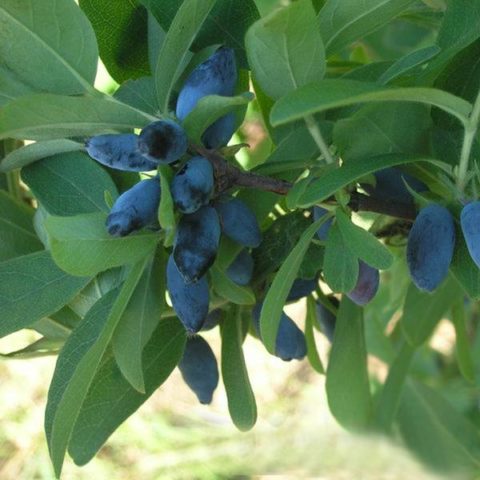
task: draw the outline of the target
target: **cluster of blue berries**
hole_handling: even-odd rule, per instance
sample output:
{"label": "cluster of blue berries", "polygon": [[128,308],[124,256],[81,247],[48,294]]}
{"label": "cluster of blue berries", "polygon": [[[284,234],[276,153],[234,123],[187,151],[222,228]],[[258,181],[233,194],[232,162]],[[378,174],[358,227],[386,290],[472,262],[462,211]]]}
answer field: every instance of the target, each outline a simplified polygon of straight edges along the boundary
{"label": "cluster of blue berries", "polygon": [[[233,49],[222,47],[191,72],[179,94],[176,106],[176,121],[162,119],[149,124],[138,134],[111,134],[94,136],[86,142],[87,153],[94,159],[109,168],[133,172],[155,171],[159,165],[171,165],[176,171],[170,186],[174,206],[181,215],[166,270],[168,292],[175,312],[191,335],[217,325],[222,314],[219,310],[209,311],[209,286],[206,273],[215,260],[222,233],[244,247],[226,271],[229,278],[238,285],[246,285],[252,280],[253,260],[248,250],[257,247],[261,241],[261,232],[254,213],[239,198],[215,192],[215,170],[208,159],[201,156],[188,157],[189,142],[181,123],[204,96],[211,95],[233,96],[237,80],[237,73]],[[106,228],[111,236],[124,236],[144,228],[158,228],[158,211],[161,195],[160,180],[157,176],[142,180],[120,195],[114,203],[106,220]],[[186,383],[192,388],[202,403],[209,403],[218,382],[218,369],[215,358],[207,342],[201,337],[192,335],[188,339],[184,356],[179,366]],[[234,133],[235,117],[231,112],[217,120],[206,129],[201,140],[206,149],[217,149],[226,145]],[[288,351],[284,356],[292,357]]]}

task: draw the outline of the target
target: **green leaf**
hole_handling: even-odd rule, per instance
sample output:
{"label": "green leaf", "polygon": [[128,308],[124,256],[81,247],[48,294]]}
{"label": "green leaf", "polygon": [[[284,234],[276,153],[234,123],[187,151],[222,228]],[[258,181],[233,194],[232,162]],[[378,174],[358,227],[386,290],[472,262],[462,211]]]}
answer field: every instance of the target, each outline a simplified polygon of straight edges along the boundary
{"label": "green leaf", "polygon": [[89,282],[89,278],[72,277],[58,268],[47,251],[42,251],[19,257],[0,263],[0,337],[4,336],[31,325],[38,320],[55,312],[67,303]]}
{"label": "green leaf", "polygon": [[476,300],[480,299],[480,270],[472,260],[467,248],[461,229],[457,227],[456,235],[455,250],[450,269],[451,273],[471,299]]}
{"label": "green leaf", "polygon": [[33,87],[23,82],[16,74],[9,70],[5,68],[0,67],[0,107],[20,96],[28,94],[32,92]]}
{"label": "green leaf", "polygon": [[400,404],[402,392],[415,351],[415,348],[404,342],[390,366],[387,378],[380,393],[375,406],[375,422],[376,426],[386,432],[390,431],[393,422],[395,418]]}
{"label": "green leaf", "polygon": [[324,247],[314,243],[311,243],[305,255],[299,270],[298,274],[299,278],[308,279],[312,279],[317,277],[319,272],[323,267],[325,249]]}
{"label": "green leaf", "polygon": [[386,102],[395,101],[423,103],[435,106],[457,117],[462,123],[466,123],[472,108],[471,104],[461,98],[444,91],[432,88],[416,87],[410,87],[400,88],[381,86],[377,84],[346,79],[326,79],[301,87],[279,99],[271,110],[270,119],[273,127],[304,118],[306,116],[332,109],[367,102]]}
{"label": "green leaf", "polygon": [[373,235],[362,228],[354,224],[341,210],[337,210],[336,217],[339,229],[345,243],[352,253],[369,265],[375,268],[383,270],[387,269],[393,264],[393,256],[387,248]]}
{"label": "green leaf", "polygon": [[469,470],[476,473],[480,466],[480,438],[477,428],[473,425],[432,389],[419,383],[407,382],[403,394],[400,408],[397,417],[402,437],[409,448],[426,463],[443,472]]}
{"label": "green leaf", "polygon": [[116,1],[114,9],[110,3],[100,0],[80,0],[79,4],[89,19],[95,31],[102,61],[113,79],[119,83],[148,74],[149,70],[147,44],[147,10],[135,0],[124,0]]}
{"label": "green leaf", "polygon": [[68,339],[58,358],[49,392],[45,415],[45,429],[50,455],[56,475],[60,476],[68,443],[89,389],[98,371],[102,359],[116,327],[144,270],[145,260],[133,266],[120,290],[113,290],[99,300],[89,312],[83,321]]}
{"label": "green leaf", "polygon": [[416,67],[426,62],[436,56],[441,50],[437,45],[431,45],[408,53],[396,61],[382,74],[378,80],[379,83],[384,85],[397,78]]}
{"label": "green leaf", "polygon": [[160,51],[155,71],[155,81],[157,96],[157,101],[161,112],[168,113],[170,96],[174,86],[182,71],[185,66],[185,61],[189,52],[189,48],[199,31],[203,23],[214,5],[216,0],[203,0],[201,3],[196,0],[185,0],[178,9],[166,35]]}
{"label": "green leaf", "polygon": [[428,66],[419,79],[422,83],[427,83],[434,79],[438,74],[442,70],[452,57],[472,43],[480,36],[480,31],[478,27],[480,20],[480,5],[477,0],[472,1],[468,0],[447,0],[447,7],[442,24],[437,36],[436,43],[442,50]]}
{"label": "green leaf", "polygon": [[9,137],[21,139],[42,140],[61,138],[72,136],[91,135],[113,132],[117,130],[123,131],[135,128],[141,128],[154,119],[150,116],[138,111],[111,98],[103,98],[83,96],[71,97],[49,94],[33,94],[24,96],[5,105],[0,111],[0,139]]}
{"label": "green leaf", "polygon": [[466,327],[465,310],[463,299],[452,305],[451,314],[452,312],[452,321],[455,328],[456,340],[456,356],[459,368],[461,373],[466,380],[472,383],[475,383],[475,371]]}
{"label": "green leaf", "polygon": [[327,236],[324,258],[324,274],[325,280],[333,292],[350,292],[355,286],[358,278],[359,266],[358,258],[352,251],[349,244],[344,237],[341,232],[337,222],[334,222],[330,228]]}
{"label": "green leaf", "polygon": [[158,109],[154,80],[151,76],[127,81],[121,85],[114,95],[118,100],[132,107],[152,115],[158,115]]}
{"label": "green leaf", "polygon": [[170,246],[173,242],[173,238],[176,227],[176,222],[174,205],[170,190],[170,185],[173,178],[173,172],[171,168],[166,165],[159,165],[158,170],[160,177],[161,194],[158,215],[159,224],[166,233],[165,238],[165,246]]}
{"label": "green leaf", "polygon": [[380,169],[400,165],[419,162],[429,162],[433,163],[437,162],[436,160],[418,155],[396,154],[386,154],[363,159],[361,162],[345,162],[341,167],[327,171],[322,175],[312,181],[305,192],[301,197],[295,207],[307,207],[321,202],[333,195],[342,188],[353,182],[357,181],[363,177]]}
{"label": "green leaf", "polygon": [[145,387],[146,393],[142,394],[132,388],[130,384],[124,379],[119,370],[112,355],[107,353],[103,359],[80,410],[69,444],[69,453],[77,465],[84,465],[90,461],[112,433],[150,397],[169,376],[182,357],[186,339],[185,330],[181,323],[175,318],[162,320],[144,350],[142,359],[145,375]]}
{"label": "green leaf", "polygon": [[104,200],[106,191],[115,199],[118,195],[116,187],[108,173],[96,162],[84,153],[74,152],[52,156],[37,162],[27,167],[22,170],[22,178],[29,187],[37,199],[50,215],[71,216],[84,213],[102,212],[109,213],[109,209]]}
{"label": "green leaf", "polygon": [[65,139],[61,139],[57,140],[49,140],[26,145],[9,153],[0,163],[0,172],[5,172],[24,167],[34,162],[60,153],[64,153],[82,150],[84,149],[84,145],[77,142]]}
{"label": "green leaf", "polygon": [[[148,51],[149,63],[152,73],[155,69],[156,63],[158,58],[159,52],[163,43],[166,33],[164,29],[160,25],[152,13],[148,10]],[[151,2],[147,1],[139,0],[147,6]],[[156,105],[156,92],[153,84],[154,96]]]}
{"label": "green leaf", "polygon": [[143,350],[161,320],[161,314],[165,304],[165,259],[161,254],[149,261],[135,289],[114,333],[113,342],[113,352],[118,366],[123,375],[134,388],[141,393],[145,393],[145,381],[143,371],[142,356]]}
{"label": "green leaf", "polygon": [[250,66],[255,77],[264,92],[273,99],[277,99],[301,86],[322,79],[326,69],[324,48],[313,7],[310,0],[299,0],[285,8],[277,10],[253,24],[246,34],[245,41]]}
{"label": "green leaf", "polygon": [[358,2],[355,0],[327,0],[324,6],[320,11],[319,15],[320,29],[328,55],[330,55],[339,51],[354,41],[359,39],[378,29],[383,25],[389,22],[408,8],[415,1],[411,0],[366,0],[362,2]]}
{"label": "green leaf", "polygon": [[221,335],[222,339],[221,354],[221,368],[223,381],[227,395],[228,407],[232,421],[239,430],[244,431],[250,430],[256,422],[257,416],[257,409],[254,394],[249,380],[242,347],[243,338],[241,320],[238,309],[232,308],[229,313],[229,317],[221,325]]}
{"label": "green leaf", "polygon": [[[237,60],[245,69],[248,65],[245,52],[244,39],[247,29],[260,17],[254,0],[219,0],[215,4],[194,40],[191,47],[192,51],[197,52],[212,45],[225,45],[235,49]],[[164,30],[169,30],[176,14],[182,4],[182,0],[163,0],[159,2],[155,0],[141,0],[148,7]]]}
{"label": "green leaf", "polygon": [[245,107],[253,98],[252,94],[248,92],[241,95],[233,97],[229,97],[214,95],[209,95],[200,99],[192,111],[188,114],[183,123],[183,126],[187,133],[190,140],[194,143],[201,144],[201,137],[205,130],[218,119],[231,112],[237,110],[241,107]]}
{"label": "green leaf", "polygon": [[50,338],[66,340],[75,326],[83,319],[71,309],[69,305],[66,305],[58,311],[33,323],[30,327],[45,337]]}
{"label": "green leaf", "polygon": [[277,273],[265,297],[262,308],[260,318],[260,331],[263,343],[269,352],[274,354],[277,334],[283,308],[292,285],[296,277],[304,256],[308,248],[313,237],[318,229],[329,217],[325,217],[313,223],[305,230],[297,243],[283,263]]}
{"label": "green leaf", "polygon": [[334,129],[334,143],[337,147],[342,160],[349,162],[361,160],[381,154],[402,153],[418,154],[426,151],[426,142],[427,132],[431,124],[431,115],[429,107],[419,104],[393,102],[386,104],[369,104],[359,108],[353,115],[336,122]]}
{"label": "green leaf", "polygon": [[214,290],[222,297],[238,305],[252,305],[256,303],[255,295],[251,287],[238,285],[234,282],[219,268],[215,264],[209,271]]}
{"label": "green leaf", "polygon": [[320,374],[326,374],[317,349],[314,334],[313,326],[317,321],[316,316],[316,312],[315,301],[310,295],[307,299],[307,308],[305,328],[305,337],[307,348],[307,356],[310,364],[315,371]]}
{"label": "green leaf", "polygon": [[[254,278],[258,279],[263,278],[275,271],[282,265],[289,254],[299,240],[303,232],[308,228],[311,223],[300,211],[277,218],[263,234],[262,242],[258,248],[254,249],[252,253],[255,267],[254,274]],[[224,267],[228,267],[238,253],[238,251]]]}
{"label": "green leaf", "polygon": [[121,237],[113,237],[108,234],[105,225],[106,215],[100,214],[87,214],[70,217],[49,217],[46,221],[46,227],[51,243],[51,253],[56,263],[64,270],[74,275],[93,275],[113,267],[131,264],[149,255],[153,250],[158,241],[158,234],[149,232],[142,233]]}
{"label": "green leaf", "polygon": [[371,411],[371,395],[370,395],[363,321],[363,314],[362,309],[347,298],[343,297],[338,311],[333,342],[326,377],[326,390],[329,407],[332,414],[343,427],[350,429],[360,429],[368,423]]}
{"label": "green leaf", "polygon": [[24,359],[31,359],[51,355],[57,355],[64,343],[64,340],[56,338],[47,338],[43,337],[21,349],[7,353],[0,353],[0,356],[5,358]]}
{"label": "green leaf", "polygon": [[14,200],[7,192],[0,190],[0,262],[6,260],[38,251],[43,249],[43,245],[38,238],[33,227],[33,210],[25,205]]}
{"label": "green leaf", "polygon": [[438,323],[445,313],[462,294],[461,290],[455,281],[448,279],[432,293],[425,292],[421,291],[411,284],[407,292],[403,309],[403,315],[401,319],[401,324],[406,337],[410,344],[414,346],[420,346],[429,338]]}
{"label": "green leaf", "polygon": [[63,94],[77,94],[92,90],[97,68],[98,53],[95,35],[89,22],[77,5],[69,0],[43,0],[39,2],[35,0],[3,0],[0,6],[0,56],[3,64],[36,89],[40,91],[47,91]]}

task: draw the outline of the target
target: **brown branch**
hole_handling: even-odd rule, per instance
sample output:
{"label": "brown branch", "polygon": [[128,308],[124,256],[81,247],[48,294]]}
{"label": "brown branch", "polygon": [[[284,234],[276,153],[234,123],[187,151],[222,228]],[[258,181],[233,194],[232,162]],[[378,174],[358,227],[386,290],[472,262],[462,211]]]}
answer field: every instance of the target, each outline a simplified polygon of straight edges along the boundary
{"label": "brown branch", "polygon": [[[222,193],[236,186],[248,188],[254,188],[275,193],[282,195],[286,195],[293,186],[290,182],[241,170],[224,159],[223,156],[214,150],[210,150],[198,145],[191,144],[190,148],[193,152],[202,156],[210,161],[213,167],[217,194]],[[389,200],[381,199],[355,192],[350,193],[350,201],[348,205],[354,212],[367,211],[374,212],[412,221],[416,218],[416,211],[414,205],[406,204]]]}

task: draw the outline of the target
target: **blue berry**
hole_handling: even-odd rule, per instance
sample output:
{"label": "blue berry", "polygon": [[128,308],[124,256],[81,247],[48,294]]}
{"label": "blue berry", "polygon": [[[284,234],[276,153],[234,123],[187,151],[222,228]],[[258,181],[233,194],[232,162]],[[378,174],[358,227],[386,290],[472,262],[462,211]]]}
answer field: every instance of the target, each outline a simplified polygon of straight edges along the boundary
{"label": "blue berry", "polygon": [[223,233],[241,245],[256,248],[261,242],[261,232],[256,218],[254,214],[244,202],[236,198],[222,199],[214,205],[219,215]]}
{"label": "blue berry", "polygon": [[[333,216],[325,222],[319,228],[316,233],[318,237],[322,242],[327,240],[328,233],[333,221]],[[318,206],[315,206],[313,210],[314,221],[318,221],[325,215],[328,213],[328,210]]]}
{"label": "blue berry", "polygon": [[243,249],[237,256],[227,269],[226,273],[230,280],[234,282],[239,285],[246,285],[250,283],[252,277],[254,266],[253,258],[247,250]]}
{"label": "blue berry", "polygon": [[[282,312],[277,335],[274,355],[285,361],[289,361],[293,359],[301,360],[305,357],[307,352],[305,338],[303,333],[288,315]],[[260,314],[262,307],[262,303],[258,303],[254,308],[252,313],[254,326],[258,336],[260,337]]]}
{"label": "blue berry", "polygon": [[412,280],[419,289],[429,291],[435,290],[446,277],[453,255],[455,243],[455,228],[453,218],[447,209],[439,205],[432,204],[422,209],[417,217],[409,234],[407,246],[407,262]]}
{"label": "blue berry", "polygon": [[[200,99],[209,95],[234,96],[237,74],[234,52],[231,48],[222,47],[215,52],[211,57],[201,64],[196,67],[189,76],[179,94],[176,107],[176,115],[182,122],[186,117],[194,108]],[[234,131],[235,118],[233,114],[228,114],[215,122],[206,129],[202,137],[202,141],[207,148],[217,148],[227,144]]]}
{"label": "blue berry", "polygon": [[196,395],[201,404],[207,404],[211,403],[214,392],[218,385],[219,379],[219,373],[216,358],[209,344],[201,336],[194,336],[187,339],[183,356],[178,365],[180,371],[185,382]]}
{"label": "blue berry", "polygon": [[197,156],[188,161],[174,177],[171,184],[171,192],[174,203],[177,209],[183,213],[193,213],[201,207],[209,202],[214,190],[214,178],[212,165],[208,160],[200,156]]}
{"label": "blue berry", "polygon": [[205,274],[208,269],[214,262],[218,248],[220,236],[220,226],[218,216],[215,210],[212,207],[206,206],[201,208],[195,213],[183,216],[179,223],[173,251],[173,256],[176,264],[186,283],[195,282]]}
{"label": "blue berry", "polygon": [[318,284],[318,279],[303,279],[297,278],[293,283],[290,291],[287,297],[287,301],[295,301],[307,296],[314,291]]}
{"label": "blue berry", "polygon": [[476,201],[468,204],[463,207],[460,218],[462,230],[467,247],[471,257],[475,264],[480,268],[480,201]]}
{"label": "blue berry", "polygon": [[351,291],[347,293],[347,296],[358,305],[364,305],[371,301],[376,294],[379,286],[379,271],[360,260],[359,263],[359,270],[357,282],[355,288]]}
{"label": "blue berry", "polygon": [[157,169],[158,162],[150,160],[142,155],[139,151],[137,145],[138,136],[134,134],[107,134],[92,137],[85,144],[89,156],[100,163],[111,168],[126,171],[149,171]]}
{"label": "blue berry", "polygon": [[148,225],[156,223],[157,219],[157,212],[160,200],[160,185],[158,177],[149,179],[142,180],[117,198],[106,220],[107,229],[110,235],[115,236],[125,236]]}
{"label": "blue berry", "polygon": [[380,199],[395,201],[408,204],[413,202],[413,198],[406,186],[402,178],[404,178],[407,183],[414,191],[419,192],[425,191],[429,188],[424,183],[412,176],[394,167],[383,169],[374,173],[376,180],[376,186],[368,185],[367,184],[363,186],[367,193]]}
{"label": "blue berry", "polygon": [[167,287],[173,308],[188,332],[195,333],[201,329],[208,315],[209,303],[209,289],[207,280],[204,276],[195,283],[186,284],[175,263],[172,256],[170,256],[167,265]]}
{"label": "blue berry", "polygon": [[138,148],[141,154],[145,156],[149,159],[157,163],[167,164],[176,161],[186,153],[188,146],[188,140],[185,132],[181,126],[170,120],[161,120],[152,123],[145,127],[141,132],[138,138]]}

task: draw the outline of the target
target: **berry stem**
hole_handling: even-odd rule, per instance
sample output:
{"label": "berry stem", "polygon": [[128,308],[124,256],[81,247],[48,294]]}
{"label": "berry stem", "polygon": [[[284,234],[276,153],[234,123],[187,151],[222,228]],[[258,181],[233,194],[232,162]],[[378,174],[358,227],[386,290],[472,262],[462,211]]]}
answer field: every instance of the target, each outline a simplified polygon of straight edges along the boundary
{"label": "berry stem", "polygon": [[321,131],[318,125],[313,116],[309,115],[304,118],[305,122],[310,134],[317,145],[320,151],[324,157],[327,164],[331,164],[335,163],[335,161],[329,150],[327,143],[325,141]]}
{"label": "berry stem", "polygon": [[469,162],[472,147],[480,121],[480,90],[477,96],[471,113],[467,123],[465,125],[465,129],[459,165],[457,184],[458,189],[463,193],[466,186]]}

